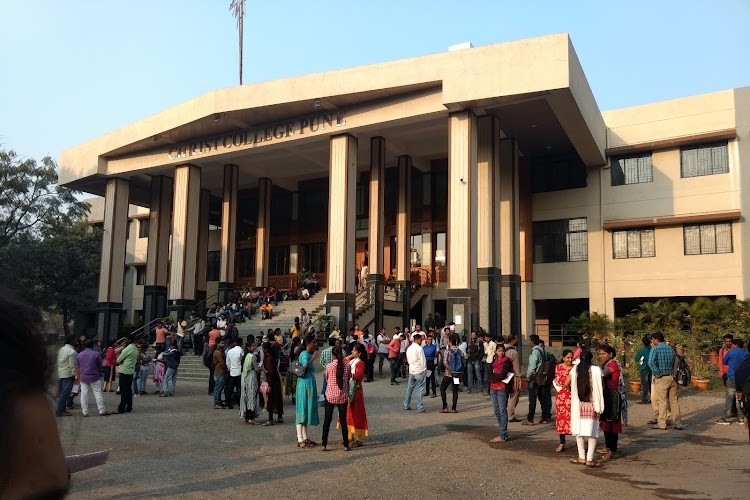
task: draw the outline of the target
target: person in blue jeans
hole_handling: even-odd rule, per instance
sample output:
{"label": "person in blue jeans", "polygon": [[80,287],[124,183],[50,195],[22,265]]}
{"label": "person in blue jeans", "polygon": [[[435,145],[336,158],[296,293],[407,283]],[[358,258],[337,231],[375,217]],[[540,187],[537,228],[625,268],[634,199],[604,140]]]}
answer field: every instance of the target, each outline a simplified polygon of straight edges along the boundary
{"label": "person in blue jeans", "polygon": [[648,364],[651,342],[650,337],[647,335],[642,338],[642,347],[637,352],[635,356],[635,362],[639,364],[639,369],[641,385],[641,399],[640,404],[646,404],[650,403],[651,372]]}
{"label": "person in blue jeans", "polygon": [[490,393],[493,405],[494,414],[497,419],[499,427],[499,435],[491,440],[491,443],[504,443],[509,440],[508,429],[508,413],[507,409],[509,392],[514,388],[514,381],[511,379],[507,384],[503,381],[513,370],[512,361],[505,354],[505,347],[503,343],[496,344],[495,358],[488,383],[490,388]]}
{"label": "person in blue jeans", "polygon": [[213,392],[214,406],[215,409],[222,409],[226,406],[222,404],[221,395],[226,383],[227,369],[224,350],[226,346],[224,339],[222,339],[217,341],[216,348],[213,353],[214,379],[214,388]]}
{"label": "person in blue jeans", "polygon": [[534,425],[534,419],[537,399],[539,400],[542,414],[540,423],[548,423],[551,416],[551,388],[548,386],[541,386],[537,384],[535,378],[537,372],[546,358],[546,353],[542,343],[538,335],[529,335],[529,344],[532,348],[527,368],[528,388],[529,409],[527,418],[521,425]]}
{"label": "person in blue jeans", "polygon": [[[166,370],[162,386],[162,397],[168,397],[173,396],[176,388],[176,377],[181,357],[181,353],[176,342],[172,341],[170,344],[170,350],[164,353],[164,357],[166,365]],[[169,387],[171,381],[171,391]]]}
{"label": "person in blue jeans", "polygon": [[58,397],[55,415],[59,417],[62,416],[69,416],[72,414],[67,409],[68,401],[71,395],[76,376],[76,363],[77,353],[72,345],[75,341],[75,336],[70,336],[66,337],[65,343],[59,350],[57,356],[58,386]]}
{"label": "person in blue jeans", "polygon": [[423,394],[427,368],[425,355],[422,346],[422,342],[423,338],[421,334],[415,332],[412,344],[406,349],[406,357],[409,368],[408,384],[407,386],[406,397],[403,403],[404,410],[411,410],[411,402],[412,394],[416,389],[418,412],[425,413],[426,411],[423,406]]}
{"label": "person in blue jeans", "polygon": [[471,332],[470,344],[467,347],[467,382],[468,392],[472,393],[472,388],[478,392],[480,392],[483,384],[482,378],[484,366],[482,360],[484,352],[483,345],[480,348],[480,346],[476,332]]}

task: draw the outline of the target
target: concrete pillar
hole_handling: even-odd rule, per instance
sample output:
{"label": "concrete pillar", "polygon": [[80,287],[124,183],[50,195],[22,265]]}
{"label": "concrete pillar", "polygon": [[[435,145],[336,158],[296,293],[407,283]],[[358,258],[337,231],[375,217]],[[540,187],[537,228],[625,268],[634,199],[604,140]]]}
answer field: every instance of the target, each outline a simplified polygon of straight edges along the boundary
{"label": "concrete pillar", "polygon": [[292,206],[291,213],[291,241],[293,242],[290,246],[289,273],[295,281],[300,268],[299,263],[299,247],[297,243],[299,230],[298,228],[299,214],[299,192],[291,192],[291,199]]}
{"label": "concrete pillar", "polygon": [[478,325],[477,259],[477,123],[476,116],[470,111],[462,111],[450,114],[449,119],[448,188],[449,193],[448,224],[448,277],[447,298],[447,322],[456,321],[456,331],[467,333]]}
{"label": "concrete pillar", "polygon": [[202,188],[200,197],[197,260],[196,269],[196,290],[195,295],[196,305],[195,310],[202,315],[207,307],[206,303],[207,295],[207,262],[209,243],[210,192],[210,191]]}
{"label": "concrete pillar", "polygon": [[330,143],[329,176],[329,210],[327,252],[328,270],[328,292],[326,296],[327,312],[342,332],[347,332],[352,327],[355,301],[355,264],[356,176],[358,146],[356,137],[346,134],[331,136]]}
{"label": "concrete pillar", "polygon": [[143,309],[144,325],[149,325],[154,319],[166,317],[167,309],[167,290],[169,263],[169,241],[173,198],[172,194],[173,186],[172,179],[164,176],[152,176],[151,181],[150,210],[149,221],[149,233],[147,255],[146,280],[144,288]]}
{"label": "concrete pillar", "polygon": [[125,270],[125,257],[128,223],[129,189],[129,182],[123,179],[114,178],[107,180],[105,196],[102,253],[101,258],[97,310],[97,331],[102,342],[106,345],[112,340],[119,337],[122,321],[123,286]]}
{"label": "concrete pillar", "polygon": [[238,191],[238,165],[228,164],[224,166],[224,174],[222,208],[220,264],[218,291],[219,291],[218,301],[224,303],[229,302],[234,287],[235,269],[236,239]]}
{"label": "concrete pillar", "polygon": [[478,180],[477,239],[477,269],[479,304],[479,325],[493,336],[501,334],[501,308],[500,231],[500,218],[498,211],[500,192],[500,130],[498,118],[493,115],[487,115],[477,118],[477,176]]}
{"label": "concrete pillar", "polygon": [[519,178],[519,156],[517,142],[513,139],[502,139],[500,143],[500,226],[501,268],[502,272],[501,281],[502,331],[503,336],[513,333],[521,337],[521,288],[520,265]]}
{"label": "concrete pillar", "polygon": [[199,232],[197,222],[199,218],[201,190],[201,169],[196,166],[187,164],[175,167],[172,230],[171,264],[168,295],[169,299],[169,311],[178,321],[186,318],[195,304],[196,280],[195,268],[198,258],[198,246]]}
{"label": "concrete pillar", "polygon": [[374,311],[374,332],[379,332],[383,325],[384,313],[384,291],[385,281],[384,258],[384,197],[385,175],[385,139],[381,137],[371,138],[370,161],[369,231],[368,238],[369,259],[367,283],[370,289],[370,301],[373,305]]}
{"label": "concrete pillar", "polygon": [[270,179],[266,178],[260,178],[258,186],[258,217],[256,233],[256,286],[268,286],[268,272],[269,268],[268,263],[270,248],[269,244],[270,240],[270,204],[272,183]]}
{"label": "concrete pillar", "polygon": [[410,325],[411,278],[411,180],[412,158],[406,154],[398,157],[399,185],[398,207],[397,216],[396,257],[397,274],[396,279],[396,286],[400,289],[399,298],[402,303],[402,323],[405,327]]}

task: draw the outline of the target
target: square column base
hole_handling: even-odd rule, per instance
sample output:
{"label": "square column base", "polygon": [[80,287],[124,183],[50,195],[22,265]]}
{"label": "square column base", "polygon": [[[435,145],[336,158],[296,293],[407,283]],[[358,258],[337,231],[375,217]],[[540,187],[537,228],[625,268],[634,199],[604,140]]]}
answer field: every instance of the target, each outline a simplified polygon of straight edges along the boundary
{"label": "square column base", "polygon": [[167,312],[167,286],[147,285],[144,288],[143,311],[144,325],[149,325],[154,319],[166,317]]}
{"label": "square column base", "polygon": [[447,289],[447,300],[446,323],[456,322],[456,333],[468,336],[470,332],[476,329],[478,325],[479,297],[478,291],[474,289]]}
{"label": "square column base", "polygon": [[331,318],[332,322],[331,327],[336,324],[344,337],[349,333],[349,329],[353,327],[354,323],[353,319],[354,315],[355,299],[356,295],[345,293],[327,293],[325,302],[327,312]]}
{"label": "square column base", "polygon": [[234,288],[233,283],[225,282],[219,282],[218,287],[218,302],[226,304],[231,300],[233,294]]}
{"label": "square column base", "polygon": [[367,283],[370,290],[370,295],[369,299],[374,309],[374,336],[376,337],[383,325],[384,321],[384,302],[385,276],[382,274],[369,274],[367,277]]}
{"label": "square column base", "polygon": [[103,302],[99,302],[96,307],[97,319],[97,333],[103,345],[107,345],[113,340],[118,339],[122,326],[123,314],[122,303]]}
{"label": "square column base", "polygon": [[522,335],[521,328],[521,277],[518,275],[502,275],[501,278],[502,335],[507,337],[510,334],[516,334],[520,340]]}
{"label": "square column base", "polygon": [[207,304],[205,303],[207,296],[207,291],[198,291],[198,289],[195,293],[195,305],[194,309],[196,313],[200,315],[201,317],[204,316],[205,312],[207,308]]}
{"label": "square column base", "polygon": [[492,335],[493,337],[501,334],[502,328],[501,285],[501,272],[499,268],[493,267],[477,268],[479,303],[479,326]]}
{"label": "square column base", "polygon": [[178,322],[184,319],[188,320],[191,312],[194,310],[195,300],[181,299],[170,300],[168,307],[169,315],[173,316]]}

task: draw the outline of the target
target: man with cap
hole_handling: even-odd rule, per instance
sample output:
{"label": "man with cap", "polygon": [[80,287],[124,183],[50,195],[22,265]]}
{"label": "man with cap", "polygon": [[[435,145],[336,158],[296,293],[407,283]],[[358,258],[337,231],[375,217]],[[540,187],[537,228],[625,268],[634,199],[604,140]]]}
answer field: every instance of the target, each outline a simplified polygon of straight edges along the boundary
{"label": "man with cap", "polygon": [[417,398],[417,408],[419,413],[425,413],[426,409],[423,406],[423,397],[427,366],[422,344],[423,338],[421,334],[415,334],[412,343],[406,351],[406,358],[409,366],[408,387],[407,385],[406,397],[403,404],[405,410],[410,410],[412,393],[416,390]]}

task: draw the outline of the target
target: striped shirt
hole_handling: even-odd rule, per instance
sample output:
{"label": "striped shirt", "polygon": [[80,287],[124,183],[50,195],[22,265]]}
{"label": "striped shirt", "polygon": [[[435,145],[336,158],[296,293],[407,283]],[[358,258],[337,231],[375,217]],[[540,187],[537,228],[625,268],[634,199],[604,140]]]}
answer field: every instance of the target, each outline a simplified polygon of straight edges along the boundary
{"label": "striped shirt", "polygon": [[660,343],[652,348],[649,355],[648,365],[653,375],[657,376],[664,375],[671,375],[673,367],[675,353],[671,346],[664,343]]}

